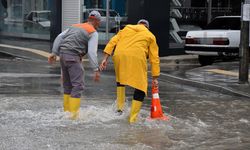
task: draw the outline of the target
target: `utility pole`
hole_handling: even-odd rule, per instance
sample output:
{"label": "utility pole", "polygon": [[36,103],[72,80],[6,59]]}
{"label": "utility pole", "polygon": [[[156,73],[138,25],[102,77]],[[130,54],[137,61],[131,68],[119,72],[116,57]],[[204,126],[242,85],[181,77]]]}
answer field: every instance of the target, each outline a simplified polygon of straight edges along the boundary
{"label": "utility pole", "polygon": [[240,47],[239,52],[240,59],[239,74],[239,83],[242,84],[246,84],[248,83],[249,71],[249,30],[250,12],[250,0],[245,0],[245,2],[242,2],[242,6],[241,27]]}
{"label": "utility pole", "polygon": [[207,24],[211,22],[212,16],[212,0],[207,0],[208,6],[208,11]]}
{"label": "utility pole", "polygon": [[109,4],[110,0],[106,0],[106,41],[108,41],[109,35],[109,15],[110,17],[109,11],[110,7],[109,9]]}

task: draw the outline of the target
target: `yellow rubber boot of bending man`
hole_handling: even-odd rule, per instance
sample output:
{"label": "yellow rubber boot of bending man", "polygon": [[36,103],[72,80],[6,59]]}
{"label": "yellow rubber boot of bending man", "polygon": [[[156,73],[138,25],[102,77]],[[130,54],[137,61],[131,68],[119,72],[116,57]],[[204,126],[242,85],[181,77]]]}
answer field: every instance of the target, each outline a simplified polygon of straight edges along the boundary
{"label": "yellow rubber boot of bending man", "polygon": [[68,94],[64,94],[63,97],[63,105],[65,113],[67,111],[69,111],[69,101],[70,95]]}
{"label": "yellow rubber boot of bending man", "polygon": [[125,100],[125,87],[123,86],[118,86],[117,89],[117,112],[122,112],[124,108]]}
{"label": "yellow rubber boot of bending man", "polygon": [[132,101],[130,113],[129,120],[130,123],[133,123],[137,121],[137,117],[140,111],[142,104],[142,102],[141,101],[133,100]]}
{"label": "yellow rubber boot of bending man", "polygon": [[78,119],[79,115],[80,103],[80,98],[74,98],[70,97],[69,102],[69,110],[71,114],[71,119],[74,119],[72,120]]}

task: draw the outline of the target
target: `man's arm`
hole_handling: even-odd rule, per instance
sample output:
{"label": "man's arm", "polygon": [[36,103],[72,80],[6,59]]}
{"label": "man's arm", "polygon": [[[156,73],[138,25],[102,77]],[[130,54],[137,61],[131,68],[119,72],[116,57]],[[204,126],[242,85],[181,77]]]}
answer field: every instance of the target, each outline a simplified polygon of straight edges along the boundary
{"label": "man's arm", "polygon": [[99,33],[95,32],[91,34],[91,37],[89,41],[88,42],[88,53],[87,53],[92,69],[93,67],[94,73],[94,79],[95,81],[99,81],[100,75],[98,63],[97,53],[98,45],[98,34]]}
{"label": "man's arm", "polygon": [[153,79],[153,84],[154,86],[158,86],[158,78],[160,74],[160,63],[158,48],[159,50],[157,43],[156,44],[156,39],[153,35],[152,40],[149,47],[149,59],[151,66],[151,72]]}
{"label": "man's arm", "polygon": [[117,44],[120,38],[120,35],[122,30],[120,31],[114,36],[113,36],[106,46],[104,50],[104,56],[99,68],[100,68],[101,71],[105,69],[106,69],[107,65],[107,61],[110,55],[112,55],[113,51],[114,51],[115,47]]}
{"label": "man's arm", "polygon": [[98,34],[99,33],[95,32],[91,34],[91,37],[89,41],[88,42],[88,53],[87,53],[91,66],[95,72],[96,71],[98,70],[98,60],[97,56],[98,42]]}
{"label": "man's arm", "polygon": [[68,30],[68,29],[64,31],[57,36],[53,43],[52,52],[48,57],[48,62],[51,64],[55,62],[56,60],[56,56],[60,55],[59,54],[60,48],[60,46],[64,38],[66,33]]}
{"label": "man's arm", "polygon": [[121,32],[120,30],[116,35],[112,37],[106,46],[105,45],[104,53],[111,55],[112,55],[113,52],[115,47],[119,41]]}
{"label": "man's arm", "polygon": [[64,31],[57,36],[53,43],[52,52],[52,54],[54,54],[58,56],[59,54],[60,49],[59,49],[62,42],[64,38],[66,33],[67,33],[68,29]]}

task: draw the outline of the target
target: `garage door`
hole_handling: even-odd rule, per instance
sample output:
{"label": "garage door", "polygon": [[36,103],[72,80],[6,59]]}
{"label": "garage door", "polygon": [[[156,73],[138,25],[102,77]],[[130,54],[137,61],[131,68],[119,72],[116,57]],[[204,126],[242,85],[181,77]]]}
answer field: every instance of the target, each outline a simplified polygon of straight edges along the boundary
{"label": "garage door", "polygon": [[78,23],[79,23],[83,20],[81,19],[82,17],[82,0],[62,0],[62,29],[63,31],[73,24]]}

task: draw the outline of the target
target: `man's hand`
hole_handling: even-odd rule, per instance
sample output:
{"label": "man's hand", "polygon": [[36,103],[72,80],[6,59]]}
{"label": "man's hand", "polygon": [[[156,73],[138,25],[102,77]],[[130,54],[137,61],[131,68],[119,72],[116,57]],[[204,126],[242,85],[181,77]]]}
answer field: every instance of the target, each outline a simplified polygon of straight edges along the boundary
{"label": "man's hand", "polygon": [[102,61],[99,67],[100,71],[104,71],[102,70],[106,69],[107,65],[107,62],[109,61],[107,61],[109,57],[109,54],[105,53],[104,52],[104,56]]}
{"label": "man's hand", "polygon": [[48,63],[51,64],[55,63],[56,61],[56,55],[54,54],[50,54],[48,57]]}
{"label": "man's hand", "polygon": [[154,87],[158,88],[158,78],[157,77],[153,77],[152,83]]}
{"label": "man's hand", "polygon": [[94,74],[94,81],[96,82],[100,81],[100,72],[99,71],[95,71]]}
{"label": "man's hand", "polygon": [[103,60],[100,65],[99,67],[100,71],[105,70],[107,66],[107,59],[103,59]]}

